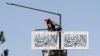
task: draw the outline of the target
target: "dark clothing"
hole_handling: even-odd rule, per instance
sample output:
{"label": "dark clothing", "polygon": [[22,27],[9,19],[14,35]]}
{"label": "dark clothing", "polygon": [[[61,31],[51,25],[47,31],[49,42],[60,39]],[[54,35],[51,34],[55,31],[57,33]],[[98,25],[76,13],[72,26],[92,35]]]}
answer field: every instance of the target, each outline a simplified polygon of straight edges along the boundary
{"label": "dark clothing", "polygon": [[[60,25],[56,23],[53,21],[48,21],[47,23],[48,31],[59,31]],[[59,27],[56,27],[57,26]]]}
{"label": "dark clothing", "polygon": [[47,25],[49,32],[51,30],[52,31],[56,31],[55,26],[52,22],[53,21],[49,21],[48,20]]}

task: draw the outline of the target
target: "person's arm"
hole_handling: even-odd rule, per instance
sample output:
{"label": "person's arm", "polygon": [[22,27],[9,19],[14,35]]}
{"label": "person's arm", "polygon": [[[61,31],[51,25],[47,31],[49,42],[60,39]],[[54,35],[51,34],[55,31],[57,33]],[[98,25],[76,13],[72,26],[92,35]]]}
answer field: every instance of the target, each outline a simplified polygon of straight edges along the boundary
{"label": "person's arm", "polygon": [[61,26],[60,25],[56,23],[53,21],[52,20],[53,25],[57,26]]}
{"label": "person's arm", "polygon": [[62,30],[62,29],[59,24],[58,24],[53,21],[51,22],[56,26],[57,30],[58,31]]}

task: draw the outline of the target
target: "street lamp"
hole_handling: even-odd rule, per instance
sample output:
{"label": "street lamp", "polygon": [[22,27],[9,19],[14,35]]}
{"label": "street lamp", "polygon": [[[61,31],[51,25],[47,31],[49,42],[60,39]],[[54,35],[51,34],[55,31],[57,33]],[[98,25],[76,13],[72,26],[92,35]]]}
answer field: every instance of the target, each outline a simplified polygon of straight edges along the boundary
{"label": "street lamp", "polygon": [[[25,8],[34,10],[47,13],[57,15],[59,16],[59,20],[60,28],[61,29],[61,17],[62,17],[60,13],[58,13],[47,11],[43,10],[30,7],[21,5],[16,4],[12,3],[8,3],[8,2],[5,4],[16,6]],[[59,32],[59,49],[62,49],[61,48],[61,31],[60,33],[61,30]],[[59,51],[59,56],[61,56],[60,50]],[[66,52],[66,56],[67,56],[67,50]]]}

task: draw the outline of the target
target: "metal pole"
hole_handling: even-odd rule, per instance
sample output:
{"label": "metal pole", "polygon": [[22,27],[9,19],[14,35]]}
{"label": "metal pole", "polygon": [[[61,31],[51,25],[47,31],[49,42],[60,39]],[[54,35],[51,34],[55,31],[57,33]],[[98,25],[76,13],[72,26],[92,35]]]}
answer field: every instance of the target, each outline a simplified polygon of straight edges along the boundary
{"label": "metal pole", "polygon": [[61,14],[57,13],[52,12],[39,9],[33,8],[27,6],[19,5],[14,3],[10,3],[6,2],[6,4],[16,6],[25,8],[35,10],[47,13],[58,15],[59,15]]}
{"label": "metal pole", "polygon": [[49,29],[35,29],[35,31],[47,30]]}
{"label": "metal pole", "polygon": [[[62,49],[61,48],[61,29],[59,32],[59,49]],[[62,16],[61,14],[59,15],[60,21],[59,20],[60,28],[62,28],[61,22]],[[61,56],[61,51],[59,50],[59,56]],[[66,56],[67,56],[67,49],[66,51]]]}
{"label": "metal pole", "polygon": [[[61,29],[59,32],[59,49],[61,49]],[[60,29],[61,27],[61,15],[60,13],[59,17],[60,21],[59,19]],[[61,50],[59,50],[59,56],[61,56]]]}
{"label": "metal pole", "polygon": [[[59,20],[60,28],[61,28],[61,14],[52,12],[39,9],[33,8],[26,6],[16,4],[12,3],[8,3],[8,2],[5,4],[16,6],[25,8],[35,10],[43,12],[52,14],[57,15],[59,16]],[[61,30],[59,32],[59,49],[62,49],[61,48]],[[60,50],[59,51],[59,56],[61,56]],[[47,29],[42,29],[44,30],[45,30]],[[41,30],[41,29],[37,29],[40,30]],[[67,56],[67,53],[66,54]]]}

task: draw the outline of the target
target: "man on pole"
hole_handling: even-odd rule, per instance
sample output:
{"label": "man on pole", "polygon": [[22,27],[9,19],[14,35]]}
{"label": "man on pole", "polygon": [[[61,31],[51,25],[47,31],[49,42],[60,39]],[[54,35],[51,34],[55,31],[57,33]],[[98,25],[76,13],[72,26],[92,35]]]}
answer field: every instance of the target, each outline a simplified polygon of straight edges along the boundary
{"label": "man on pole", "polygon": [[[55,31],[60,31],[61,30],[60,25],[56,23],[49,18],[47,18],[49,17],[45,18],[45,20],[48,31],[52,31],[50,32]],[[59,56],[59,51],[60,50],[44,50],[42,51],[48,53],[48,55],[46,56]],[[63,55],[64,51],[63,53],[64,50],[62,50],[60,51]]]}
{"label": "man on pole", "polygon": [[48,31],[60,31],[61,30],[60,25],[56,23],[49,18],[47,18],[49,17],[45,18],[45,23],[46,21]]}

